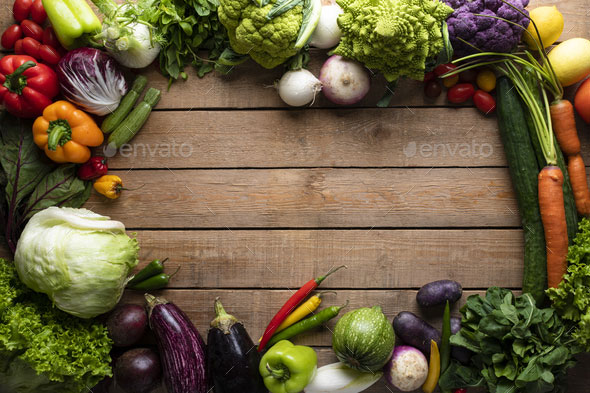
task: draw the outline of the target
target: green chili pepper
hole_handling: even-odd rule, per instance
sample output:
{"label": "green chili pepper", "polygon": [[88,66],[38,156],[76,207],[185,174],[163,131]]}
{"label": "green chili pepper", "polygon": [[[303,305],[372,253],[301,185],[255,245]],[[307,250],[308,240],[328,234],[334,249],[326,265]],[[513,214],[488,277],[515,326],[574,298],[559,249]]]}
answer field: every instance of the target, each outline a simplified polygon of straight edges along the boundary
{"label": "green chili pepper", "polygon": [[[442,333],[441,337],[440,360],[441,366],[440,370],[441,374],[446,370],[450,362],[450,355],[451,351],[450,342],[451,331],[450,320],[450,308],[449,301],[447,300],[444,311],[443,316]],[[443,389],[442,393],[451,392]]]}
{"label": "green chili pepper", "polygon": [[165,257],[165,259],[161,261],[158,259],[154,260],[147,265],[134,276],[133,279],[128,282],[127,286],[131,288],[143,281],[153,276],[160,274],[164,272],[164,263],[169,259]]}
{"label": "green chili pepper", "polygon": [[165,273],[157,274],[146,279],[128,288],[138,290],[154,290],[161,289],[167,286],[170,280],[173,276],[177,274],[180,269],[180,265],[177,270],[171,275]]}
{"label": "green chili pepper", "polygon": [[342,308],[346,307],[349,302],[342,306],[333,306],[322,310],[316,314],[292,325],[273,336],[269,341],[268,346],[272,345],[282,340],[287,340],[299,334],[317,327],[337,316]]}

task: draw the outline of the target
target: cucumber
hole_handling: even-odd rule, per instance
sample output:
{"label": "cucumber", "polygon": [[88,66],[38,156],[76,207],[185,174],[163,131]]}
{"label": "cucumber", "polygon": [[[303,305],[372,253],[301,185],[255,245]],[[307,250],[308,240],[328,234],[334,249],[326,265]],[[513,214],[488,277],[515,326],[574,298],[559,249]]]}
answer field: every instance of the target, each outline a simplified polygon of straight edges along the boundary
{"label": "cucumber", "polygon": [[547,279],[545,237],[539,208],[538,193],[538,182],[537,177],[540,170],[530,136],[526,116],[526,110],[519,97],[517,90],[507,77],[500,77],[497,82],[497,110],[499,130],[508,164],[513,186],[515,191],[523,227],[524,239],[524,262],[523,293],[530,293],[539,306],[544,302]]}
{"label": "cucumber", "polygon": [[153,107],[159,102],[162,93],[158,90],[153,88],[149,88],[145,95],[144,99],[136,106],[126,119],[121,122],[109,137],[108,140],[108,145],[118,148],[127,143],[136,135],[147,120]]}
{"label": "cucumber", "polygon": [[107,134],[111,133],[125,118],[130,112],[145,88],[147,83],[147,78],[139,74],[134,81],[131,90],[124,96],[116,110],[114,111],[103,120],[101,127],[102,131]]}

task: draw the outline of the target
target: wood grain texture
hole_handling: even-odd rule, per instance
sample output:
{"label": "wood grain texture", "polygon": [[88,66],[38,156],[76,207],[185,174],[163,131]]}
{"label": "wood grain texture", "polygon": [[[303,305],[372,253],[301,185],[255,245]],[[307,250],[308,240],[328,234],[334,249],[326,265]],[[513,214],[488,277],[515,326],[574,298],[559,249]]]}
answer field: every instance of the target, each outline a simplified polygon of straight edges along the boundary
{"label": "wood grain texture", "polygon": [[368,227],[517,227],[521,224],[506,168],[432,168],[428,169],[366,169],[254,170],[181,170],[111,171],[123,178],[125,186],[132,189],[142,187],[135,191],[125,191],[119,200],[109,200],[95,193],[86,205],[95,211],[122,221],[130,228],[205,228]]}
{"label": "wood grain texture", "polygon": [[[154,112],[140,133],[108,162],[111,168],[163,168],[234,168],[245,167],[365,167],[468,166],[473,167],[506,165],[495,117],[485,117],[473,108],[450,109],[394,108],[383,110],[375,109],[271,111],[224,111]],[[109,156],[113,153],[104,146],[97,150]],[[246,130],[244,124],[250,125]]]}
{"label": "wood grain texture", "polygon": [[326,288],[392,288],[417,288],[430,281],[449,278],[461,282],[465,288],[485,288],[496,285],[513,288],[520,287],[522,279],[523,238],[520,230],[374,230],[276,230],[248,231],[243,230],[193,231],[138,231],[137,237],[140,245],[140,269],[153,259],[168,257],[167,271],[173,272],[180,268],[179,274],[174,277],[169,286],[176,288],[270,288],[299,287],[311,278],[325,274],[332,266],[347,265],[349,269],[340,271],[321,285]]}

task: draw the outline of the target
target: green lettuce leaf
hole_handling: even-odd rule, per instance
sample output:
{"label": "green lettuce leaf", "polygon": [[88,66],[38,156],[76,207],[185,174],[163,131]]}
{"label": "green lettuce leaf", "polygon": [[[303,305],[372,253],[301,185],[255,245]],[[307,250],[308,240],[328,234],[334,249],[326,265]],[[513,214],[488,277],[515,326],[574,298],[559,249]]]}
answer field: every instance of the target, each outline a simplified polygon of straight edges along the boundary
{"label": "green lettuce leaf", "polygon": [[10,262],[0,259],[0,386],[12,393],[78,393],[94,386],[106,376],[112,374],[110,364],[110,352],[112,344],[105,326],[94,321],[79,319],[63,312],[54,307],[45,295],[36,293],[25,287],[18,279],[15,267]]}
{"label": "green lettuce leaf", "polygon": [[583,218],[579,224],[579,231],[574,240],[573,245],[569,247],[567,259],[568,261],[568,268],[567,273],[558,288],[551,288],[546,291],[552,302],[553,307],[561,317],[575,323],[575,329],[573,335],[577,342],[584,347],[586,351],[590,351],[590,231],[590,220]]}

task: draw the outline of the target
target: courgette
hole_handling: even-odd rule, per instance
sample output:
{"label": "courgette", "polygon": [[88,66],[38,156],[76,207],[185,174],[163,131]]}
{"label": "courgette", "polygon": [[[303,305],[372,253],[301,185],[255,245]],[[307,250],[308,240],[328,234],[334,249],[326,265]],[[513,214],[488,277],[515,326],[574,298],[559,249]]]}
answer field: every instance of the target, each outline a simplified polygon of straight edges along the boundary
{"label": "courgette", "polygon": [[117,149],[131,140],[146,122],[153,108],[159,101],[161,96],[161,92],[154,88],[149,88],[145,95],[144,99],[136,106],[126,119],[121,122],[109,137],[108,140],[108,145],[116,148]]}
{"label": "courgette", "polygon": [[545,296],[544,291],[547,283],[546,254],[544,231],[539,208],[538,193],[538,182],[537,177],[540,170],[530,136],[526,116],[526,110],[519,97],[517,90],[507,77],[500,77],[497,82],[497,109],[499,130],[508,164],[512,182],[516,195],[522,223],[524,238],[524,262],[523,293],[530,293],[539,305],[543,303]]}
{"label": "courgette", "polygon": [[104,133],[109,134],[123,121],[130,112],[145,88],[147,83],[147,78],[139,74],[134,81],[132,87],[123,98],[120,102],[119,107],[104,119],[101,128]]}

